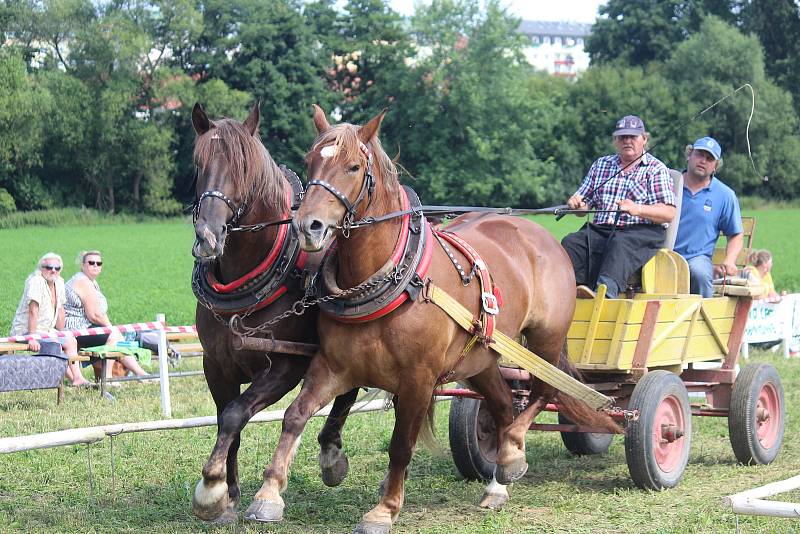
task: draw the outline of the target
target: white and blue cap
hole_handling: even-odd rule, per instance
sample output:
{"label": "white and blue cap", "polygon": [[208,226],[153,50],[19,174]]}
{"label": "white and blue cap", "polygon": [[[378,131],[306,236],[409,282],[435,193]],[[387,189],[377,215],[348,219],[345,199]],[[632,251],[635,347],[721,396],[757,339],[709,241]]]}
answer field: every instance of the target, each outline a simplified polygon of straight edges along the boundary
{"label": "white and blue cap", "polygon": [[722,150],[721,146],[714,138],[710,137],[704,137],[699,139],[694,143],[692,148],[698,150],[703,150],[708,152],[714,156],[715,160],[719,160],[721,158]]}
{"label": "white and blue cap", "polygon": [[629,115],[618,120],[615,125],[615,129],[612,135],[614,136],[633,135],[643,135],[645,132],[645,126],[643,120],[637,116]]}

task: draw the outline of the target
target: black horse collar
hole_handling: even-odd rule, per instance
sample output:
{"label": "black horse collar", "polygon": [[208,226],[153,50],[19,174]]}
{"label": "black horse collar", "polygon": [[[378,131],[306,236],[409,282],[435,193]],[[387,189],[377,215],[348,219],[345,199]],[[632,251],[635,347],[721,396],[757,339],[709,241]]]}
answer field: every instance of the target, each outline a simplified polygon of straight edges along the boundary
{"label": "black horse collar", "polygon": [[[286,292],[291,284],[299,285],[307,254],[300,249],[298,237],[288,224],[284,224],[279,229],[276,241],[261,263],[253,270],[236,280],[225,284],[219,282],[216,278],[215,272],[216,262],[195,261],[192,277],[192,289],[199,303],[215,313],[228,315],[236,313],[250,312],[266,307]],[[281,170],[292,188],[292,196],[288,201],[288,210],[296,210],[304,193],[301,182],[294,172],[282,165]]]}

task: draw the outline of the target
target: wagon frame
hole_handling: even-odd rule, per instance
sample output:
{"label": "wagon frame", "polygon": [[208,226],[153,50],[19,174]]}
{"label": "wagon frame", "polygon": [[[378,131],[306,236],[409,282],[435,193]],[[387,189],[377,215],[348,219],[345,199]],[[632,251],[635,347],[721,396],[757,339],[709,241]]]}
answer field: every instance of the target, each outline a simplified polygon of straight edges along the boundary
{"label": "wagon frame", "polygon": [[[738,460],[744,464],[768,464],[777,456],[782,441],[785,416],[783,390],[776,370],[768,364],[747,365],[737,374],[739,353],[752,300],[751,287],[717,287],[718,296],[706,298],[690,294],[688,263],[678,254],[663,248],[642,270],[642,292],[623,299],[606,299],[603,285],[593,298],[579,298],[567,339],[569,359],[580,370],[587,386],[614,399],[614,409],[608,412],[626,427],[625,445],[627,462],[634,483],[642,488],[661,489],[677,485],[688,462],[691,439],[691,416],[728,417],[731,444]],[[467,478],[491,479],[496,441],[493,425],[479,395],[466,388],[439,392],[455,396],[450,415],[450,443],[457,469]],[[567,448],[575,454],[595,454],[607,451],[613,436],[600,429],[575,425],[559,413],[559,424],[532,423],[530,430],[559,431]],[[501,372],[511,386],[517,409],[524,409],[532,373],[501,359]],[[706,402],[690,402],[689,393],[704,393]],[[546,410],[558,412],[558,406],[550,404]]]}

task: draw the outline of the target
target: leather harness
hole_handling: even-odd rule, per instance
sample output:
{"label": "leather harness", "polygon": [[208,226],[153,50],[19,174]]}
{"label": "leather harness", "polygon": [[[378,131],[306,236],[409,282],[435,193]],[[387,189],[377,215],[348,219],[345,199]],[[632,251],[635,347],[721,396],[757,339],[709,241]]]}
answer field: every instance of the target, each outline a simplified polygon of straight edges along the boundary
{"label": "leather harness", "polygon": [[[401,231],[393,252],[386,264],[369,278],[376,281],[376,285],[356,294],[321,302],[320,306],[323,312],[344,323],[354,323],[371,321],[386,315],[408,300],[416,300],[423,286],[425,276],[430,265],[432,254],[432,234],[430,225],[421,213],[413,210],[421,204],[414,190],[404,185],[400,190],[404,209],[413,208],[412,212],[404,215],[401,220]],[[315,295],[320,298],[337,295],[343,292],[337,285],[335,268],[337,263],[338,250],[334,243],[327,253],[313,282]]]}
{"label": "leather harness", "polygon": [[[252,270],[236,280],[226,283],[218,281],[214,271],[215,263],[195,261],[192,277],[192,288],[198,301],[213,312],[226,315],[243,312],[250,312],[264,308],[276,300],[287,291],[290,284],[300,285],[307,254],[300,249],[298,237],[288,224],[281,224],[279,228],[277,237],[271,249],[262,262]],[[292,191],[287,197],[286,213],[296,210],[304,194],[302,185],[296,174],[285,166],[281,166],[284,176],[291,185]]]}

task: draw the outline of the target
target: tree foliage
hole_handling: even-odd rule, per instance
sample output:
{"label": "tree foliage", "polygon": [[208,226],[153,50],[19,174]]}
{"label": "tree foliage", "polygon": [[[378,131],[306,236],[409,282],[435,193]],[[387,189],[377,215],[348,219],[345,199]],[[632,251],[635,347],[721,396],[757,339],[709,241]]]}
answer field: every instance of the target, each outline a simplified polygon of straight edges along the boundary
{"label": "tree foliage", "polygon": [[[0,128],[15,135],[0,136],[0,212],[83,204],[108,210],[173,215],[191,198],[193,131],[189,112],[199,100],[211,116],[243,118],[254,101],[262,102],[261,136],[275,159],[302,172],[303,156],[314,136],[310,104],[321,104],[334,119],[362,123],[386,106],[390,110],[381,128],[385,146],[413,178],[407,178],[427,203],[533,206],[561,203],[573,191],[594,159],[613,150],[609,138],[616,118],[633,113],[643,117],[652,135],[651,151],[673,168],[684,166],[683,146],[698,136],[714,134],[726,149],[722,177],[742,194],[789,199],[800,194],[800,181],[794,177],[800,157],[796,95],[800,93],[800,69],[796,61],[800,39],[800,11],[793,0],[608,0],[588,42],[594,64],[573,83],[532,71],[524,58],[525,39],[516,31],[520,21],[507,13],[499,0],[434,0],[422,3],[414,17],[405,20],[381,0],[141,0],[98,2],[87,0],[6,0],[0,7]],[[746,132],[751,103],[743,90],[691,122],[696,113],[748,81],[756,91],[756,110],[749,132],[750,161]]]}

